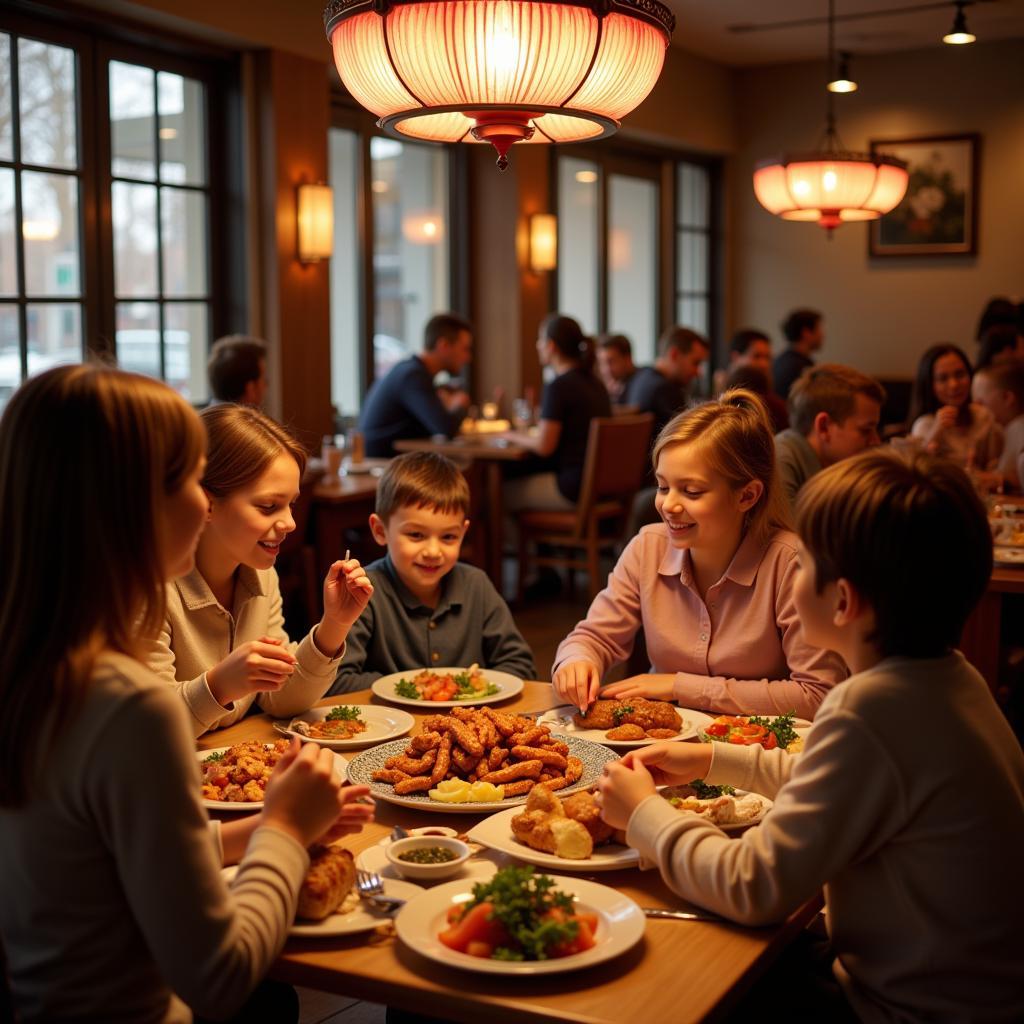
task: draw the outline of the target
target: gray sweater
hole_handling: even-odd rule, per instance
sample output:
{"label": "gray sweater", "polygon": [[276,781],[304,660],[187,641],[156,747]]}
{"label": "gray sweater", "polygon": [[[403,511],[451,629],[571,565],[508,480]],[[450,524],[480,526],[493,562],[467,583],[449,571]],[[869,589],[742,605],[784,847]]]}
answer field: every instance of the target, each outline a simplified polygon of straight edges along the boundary
{"label": "gray sweater", "polygon": [[424,606],[400,580],[389,555],[367,566],[367,572],[375,591],[367,607],[348,633],[344,656],[330,694],[345,693],[368,688],[381,675],[434,665],[466,667],[474,663],[526,679],[537,678],[532,654],[515,625],[508,607],[483,571],[459,562],[441,582],[442,594],[435,610]]}

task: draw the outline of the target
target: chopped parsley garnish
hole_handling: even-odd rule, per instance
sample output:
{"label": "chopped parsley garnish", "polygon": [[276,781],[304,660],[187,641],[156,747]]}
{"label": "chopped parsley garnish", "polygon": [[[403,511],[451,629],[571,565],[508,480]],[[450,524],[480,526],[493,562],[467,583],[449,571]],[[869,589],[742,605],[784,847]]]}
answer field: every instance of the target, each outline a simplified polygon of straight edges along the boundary
{"label": "chopped parsley garnish", "polygon": [[205,757],[203,763],[209,763],[221,761],[224,757],[225,751],[216,751]]}
{"label": "chopped parsley garnish", "polygon": [[326,717],[326,721],[358,721],[361,716],[361,711],[358,707],[344,706],[336,706]]}
{"label": "chopped parsley garnish", "polygon": [[616,708],[613,710],[612,715],[616,725],[617,726],[621,725],[622,718],[626,715],[633,713],[634,709],[633,706],[625,705]]}
{"label": "chopped parsley garnish", "polygon": [[799,738],[794,726],[795,710],[772,719],[759,716],[751,716],[749,720],[751,724],[763,726],[770,732],[775,734],[779,747],[784,750],[795,740]]}
{"label": "chopped parsley garnish", "polygon": [[723,795],[731,795],[735,794],[735,789],[731,786],[725,784],[716,786],[707,784],[701,779],[695,779],[688,784],[695,792],[695,796],[699,799],[714,799]]}
{"label": "chopped parsley garnish", "polygon": [[412,699],[422,699],[422,696],[415,684],[403,678],[399,682],[395,684],[395,693],[399,696]]}

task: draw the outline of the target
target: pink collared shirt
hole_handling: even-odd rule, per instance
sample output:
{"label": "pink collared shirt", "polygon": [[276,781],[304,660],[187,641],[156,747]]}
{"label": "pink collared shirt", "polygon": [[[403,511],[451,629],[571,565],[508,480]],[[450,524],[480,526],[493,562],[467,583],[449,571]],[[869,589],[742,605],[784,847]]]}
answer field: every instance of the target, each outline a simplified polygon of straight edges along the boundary
{"label": "pink collared shirt", "polygon": [[627,546],[610,576],[607,587],[596,597],[586,616],[558,647],[553,671],[568,661],[584,660],[597,664],[602,672],[629,657],[638,628],[643,627],[652,673],[676,673],[674,697],[682,706],[724,713],[783,714],[794,710],[799,717],[810,719],[830,689],[849,674],[839,656],[812,646],[804,639],[792,595],[796,563],[796,535],[781,530],[763,547],[746,537],[722,578],[702,598],[694,580],[689,551],[672,548],[664,524],[645,527]]}

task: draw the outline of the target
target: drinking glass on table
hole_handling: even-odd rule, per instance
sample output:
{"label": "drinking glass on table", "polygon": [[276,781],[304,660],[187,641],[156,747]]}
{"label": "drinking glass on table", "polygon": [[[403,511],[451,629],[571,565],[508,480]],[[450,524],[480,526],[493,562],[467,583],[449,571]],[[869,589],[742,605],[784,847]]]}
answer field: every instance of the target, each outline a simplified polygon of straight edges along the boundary
{"label": "drinking glass on table", "polygon": [[344,435],[324,435],[321,448],[321,455],[324,465],[324,474],[327,481],[332,482],[336,480],[340,472],[344,451]]}
{"label": "drinking glass on table", "polygon": [[525,398],[519,398],[514,400],[513,405],[513,424],[515,429],[520,430],[525,430],[531,426],[533,418],[533,411],[531,401]]}

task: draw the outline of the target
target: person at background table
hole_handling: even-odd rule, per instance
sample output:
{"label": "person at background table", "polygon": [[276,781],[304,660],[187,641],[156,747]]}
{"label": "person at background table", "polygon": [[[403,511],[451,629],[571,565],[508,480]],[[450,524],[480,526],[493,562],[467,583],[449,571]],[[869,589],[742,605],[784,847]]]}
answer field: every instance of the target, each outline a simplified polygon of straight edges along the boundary
{"label": "person at background table", "polygon": [[269,384],[267,377],[267,345],[260,339],[245,335],[230,335],[218,339],[211,348],[207,369],[212,404],[235,403],[258,407],[262,406]]}
{"label": "person at background table", "polygon": [[[745,387],[755,391],[764,401],[768,409],[776,432],[789,427],[788,413],[785,401],[773,392],[771,377],[772,365],[771,342],[766,333],[757,329],[745,328],[736,332],[730,340],[729,365],[715,371],[712,381],[712,392],[717,395],[731,387]],[[756,373],[742,372],[753,369]]]}
{"label": "person at background table", "polygon": [[[846,675],[840,660],[808,642],[791,596],[796,567],[796,538],[789,530],[789,514],[774,466],[774,447],[767,410],[755,394],[737,389],[675,417],[656,439],[653,456],[658,488],[656,507],[664,522],[644,528],[628,545],[587,615],[557,648],[552,682],[560,698],[584,709],[599,696],[671,699],[686,707],[726,713],[795,714],[810,720],[832,686]],[[642,626],[652,670],[601,689],[601,678],[613,664],[625,661]]]}
{"label": "person at background table", "polygon": [[1014,324],[995,324],[988,328],[982,336],[979,343],[979,351],[976,371],[994,364],[1024,360],[1024,330]]}
{"label": "person at background table", "polygon": [[995,470],[992,482],[996,487],[1020,491],[1022,483],[1019,467],[1024,456],[1024,361],[1010,361],[979,369],[975,374],[972,385],[972,393],[974,401],[988,410],[1003,432],[1003,450]]}
{"label": "person at background table", "polygon": [[780,326],[787,343],[787,348],[775,358],[772,367],[774,391],[784,401],[788,400],[791,387],[807,368],[814,365],[813,354],[822,348],[824,343],[823,318],[820,312],[809,309],[798,309],[791,312]]}
{"label": "person at background table", "polygon": [[824,468],[880,443],[878,431],[882,407],[886,398],[884,389],[876,380],[852,368],[838,364],[822,364],[806,371],[791,389],[789,403],[792,427],[775,435],[776,460],[784,491],[791,506],[805,483]]}
{"label": "person at background table", "polygon": [[394,455],[393,442],[441,435],[450,438],[457,433],[471,401],[464,390],[448,386],[435,389],[434,380],[441,371],[458,378],[471,358],[472,328],[468,321],[452,313],[434,315],[425,325],[423,351],[400,362],[384,377],[374,382],[365,398],[359,420],[359,429],[364,434],[366,456],[386,458]]}
{"label": "person at background table", "polygon": [[374,588],[357,560],[333,562],[323,584],[324,616],[301,642],[292,643],[286,633],[278,578],[274,566],[281,544],[295,528],[291,507],[298,497],[306,453],[284,428],[253,408],[224,405],[205,410],[202,415],[209,439],[208,459],[201,483],[208,497],[208,518],[197,549],[195,567],[167,587],[166,614],[162,629],[146,650],[146,660],[151,670],[174,686],[186,705],[195,737],[240,720],[254,703],[270,715],[286,717],[303,712],[325,695],[337,672],[349,630],[368,603]]}
{"label": "person at background table", "polygon": [[[1024,1020],[1024,886],[1017,883],[1024,854],[1024,754],[984,679],[956,649],[964,625],[989,583],[993,546],[984,508],[963,471],[930,455],[878,449],[828,468],[809,482],[798,504],[799,565],[792,593],[808,642],[840,653],[855,674],[827,694],[799,755],[724,744],[658,744],[630,754],[609,767],[598,797],[606,823],[627,830],[627,840],[681,897],[748,926],[780,922],[825,887],[830,948],[815,972],[793,955],[785,972],[770,973],[742,1009],[759,1009],[781,992],[792,1020],[1007,1022]],[[696,778],[755,791],[775,800],[771,814],[738,838],[730,838],[697,814],[677,811],[655,792],[655,784],[684,784]],[[807,1005],[831,981],[829,966],[838,982],[828,1003]]]}
{"label": "person at background table", "polygon": [[551,313],[540,325],[536,346],[541,366],[554,374],[542,391],[540,419],[536,432],[511,431],[502,436],[531,452],[536,457],[517,463],[506,463],[503,502],[506,513],[514,519],[515,512],[523,508],[570,509],[579,498],[591,418],[611,416],[611,405],[607,391],[593,371],[593,345],[573,318]]}
{"label": "person at background table", "polygon": [[625,405],[625,392],[637,369],[633,361],[631,341],[623,334],[603,334],[597,338],[596,353],[598,375],[605,386],[614,405]]}
{"label": "person at background table", "polygon": [[457,560],[469,522],[470,492],[465,478],[452,461],[436,453],[418,452],[401,455],[392,460],[379,481],[370,527],[376,541],[387,548],[386,556],[368,565],[366,572],[375,589],[368,606],[349,632],[345,653],[330,693],[335,694],[368,688],[381,675],[433,666],[481,667],[503,671],[525,680],[537,677],[533,657],[514,622],[507,605],[484,572]]}
{"label": "person at background table", "polygon": [[[181,701],[141,663],[141,642],[157,633],[164,616],[165,581],[190,570],[209,503],[201,485],[206,438],[201,423],[187,403],[161,382],[104,366],[62,366],[30,379],[10,400],[0,425],[0,522],[8,542],[0,556],[6,585],[0,603],[7,640],[0,651],[3,767],[0,780],[0,932],[18,1021],[192,1021],[194,1013],[223,1020],[240,1010],[239,1019],[298,1019],[294,992],[263,986],[247,1009],[241,1006],[282,949],[309,861],[306,848],[321,837],[353,831],[369,818],[373,808],[352,803],[367,787],[341,787],[330,752],[295,743],[277,765],[261,813],[213,830],[201,805],[193,739]],[[242,861],[229,891],[219,872],[223,862]]]}
{"label": "person at background table", "polygon": [[985,407],[971,401],[972,368],[967,356],[953,344],[937,344],[928,349],[920,360],[914,387],[911,416],[911,436],[919,441],[930,453],[946,457],[961,465],[984,471],[991,468],[1000,455],[1002,446],[1001,432],[992,415]]}

